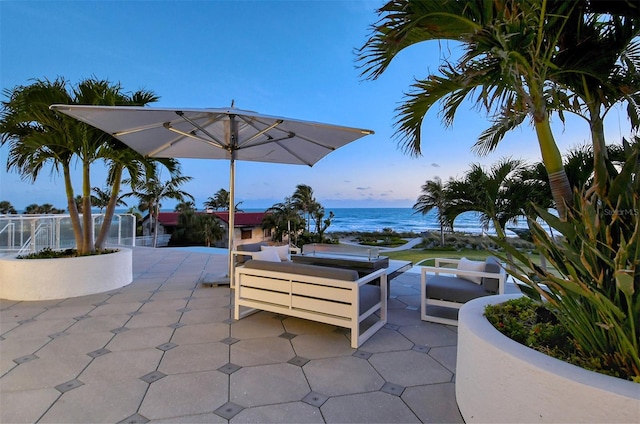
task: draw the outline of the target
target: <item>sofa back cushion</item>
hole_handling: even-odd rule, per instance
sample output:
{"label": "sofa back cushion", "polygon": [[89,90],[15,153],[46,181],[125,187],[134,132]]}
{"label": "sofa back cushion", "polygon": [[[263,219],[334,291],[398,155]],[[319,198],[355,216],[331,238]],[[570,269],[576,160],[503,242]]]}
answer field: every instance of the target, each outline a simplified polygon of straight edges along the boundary
{"label": "sofa back cushion", "polygon": [[319,277],[345,281],[355,281],[359,279],[357,271],[353,270],[314,265],[310,265],[290,262],[271,262],[256,260],[249,260],[244,264],[244,268],[259,269],[278,272]]}
{"label": "sofa back cushion", "polygon": [[[484,271],[488,273],[500,273],[502,269],[501,265],[498,259],[493,256],[489,256],[485,262],[485,267]],[[482,277],[482,284],[487,292],[494,293],[499,293],[499,278]]]}
{"label": "sofa back cushion", "polygon": [[[250,252],[261,252],[261,246],[265,246],[268,244],[265,242],[258,242],[256,243],[250,243],[238,245],[236,248],[237,251]],[[241,265],[251,258],[250,256],[241,255],[237,255],[235,262],[236,266]]]}

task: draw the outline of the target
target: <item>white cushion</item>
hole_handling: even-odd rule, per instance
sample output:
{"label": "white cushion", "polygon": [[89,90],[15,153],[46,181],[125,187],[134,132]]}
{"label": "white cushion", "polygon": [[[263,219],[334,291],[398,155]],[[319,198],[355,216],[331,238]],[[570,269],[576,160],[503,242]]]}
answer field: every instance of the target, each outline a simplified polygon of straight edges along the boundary
{"label": "white cushion", "polygon": [[272,262],[281,262],[281,260],[279,256],[277,251],[274,249],[269,249],[267,250],[262,250],[258,252],[254,252],[252,255],[252,259],[253,259]]}
{"label": "white cushion", "polygon": [[276,251],[281,261],[290,261],[290,252],[289,247],[288,245],[285,245],[281,246],[261,246],[261,250],[264,251],[271,250]]}
{"label": "white cushion", "polygon": [[[468,271],[485,272],[485,261],[473,261],[463,257],[458,264],[457,269],[463,271]],[[478,277],[470,276],[459,274],[458,277],[475,283],[479,285],[482,283],[482,277]]]}

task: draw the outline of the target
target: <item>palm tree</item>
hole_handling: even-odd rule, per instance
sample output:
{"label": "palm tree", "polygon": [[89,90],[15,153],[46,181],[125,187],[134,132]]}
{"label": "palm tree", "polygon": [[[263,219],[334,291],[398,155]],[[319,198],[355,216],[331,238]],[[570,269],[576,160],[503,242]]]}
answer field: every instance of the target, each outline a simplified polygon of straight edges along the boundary
{"label": "palm tree", "polygon": [[[63,115],[56,113],[48,108],[52,104],[130,105],[143,99],[153,101],[156,97],[143,90],[130,96],[123,93],[120,84],[114,84],[108,81],[92,78],[84,80],[69,90],[67,81],[61,77],[54,81],[38,80],[27,86],[19,86],[4,92],[10,100],[2,102],[2,115],[0,121],[1,144],[9,143],[8,168],[17,170],[23,178],[35,181],[41,170],[49,164],[54,170],[63,174],[68,207],[79,255],[93,252],[96,248],[93,242],[93,223],[91,217],[91,195],[90,168],[93,163],[101,159],[112,160],[108,143],[115,143],[113,137],[95,128]],[[81,222],[71,177],[71,163],[75,157],[81,165],[82,169],[81,209],[84,211]],[[120,187],[120,175],[116,175],[117,180],[112,180],[113,206],[107,206],[107,214],[112,214]],[[103,227],[106,236],[107,228]]]}
{"label": "palm tree", "polygon": [[310,186],[302,184],[296,185],[296,189],[291,198],[291,199],[298,210],[306,214],[307,232],[310,233],[310,220],[311,213],[319,206],[313,195],[313,190]]}
{"label": "palm tree", "polygon": [[494,228],[499,239],[506,238],[505,226],[508,222],[513,221],[524,214],[522,198],[514,195],[514,188],[518,183],[516,177],[523,168],[523,161],[511,159],[503,159],[492,166],[488,173],[480,164],[473,164],[462,180],[452,180],[447,183],[446,188],[448,200],[443,212],[447,222],[453,223],[458,215],[464,212],[474,211],[480,213],[480,220],[484,230],[488,229],[491,223]]}
{"label": "palm tree", "polygon": [[185,201],[177,204],[174,209],[175,212],[179,212],[183,213],[188,211],[193,212],[197,211],[196,210],[195,203],[192,201]]}
{"label": "palm tree", "polygon": [[304,230],[305,223],[291,197],[286,197],[283,202],[275,204],[267,209],[262,224],[262,229],[275,229],[274,239],[281,242],[285,233],[287,234],[287,239],[291,244],[293,235],[293,244],[297,245],[297,236],[299,232]]}
{"label": "palm tree", "polygon": [[167,199],[172,199],[183,202],[186,199],[194,200],[192,195],[184,191],[179,189],[181,185],[191,180],[192,177],[175,175],[169,180],[165,182],[161,182],[156,175],[147,175],[146,181],[136,181],[130,182],[132,185],[132,193],[127,194],[137,197],[140,201],[141,206],[139,210],[148,210],[154,226],[153,246],[157,247],[158,222],[157,218],[159,214],[162,200]]}
{"label": "palm tree", "polygon": [[548,0],[507,1],[503,0],[486,1],[481,0],[430,1],[392,0],[378,10],[382,17],[373,28],[373,34],[360,50],[359,60],[366,78],[377,79],[400,51],[417,43],[432,40],[452,40],[462,43],[465,52],[456,63],[445,62],[440,69],[440,75],[431,75],[414,83],[405,103],[398,108],[397,133],[406,150],[417,156],[421,151],[421,127],[425,114],[437,103],[442,102],[442,114],[445,125],[451,124],[458,108],[465,99],[478,93],[474,102],[490,114],[498,117],[493,126],[482,134],[476,148],[481,152],[495,148],[506,132],[520,124],[527,115],[532,119],[557,208],[561,217],[567,216],[565,204],[572,204],[572,193],[562,163],[562,158],[551,131],[548,109],[552,97],[558,95],[549,82],[557,70],[552,62],[562,42],[563,30],[577,3]]}
{"label": "palm tree", "polygon": [[440,227],[440,246],[444,246],[444,229],[453,227],[446,219],[445,215],[443,213],[447,206],[449,201],[446,191],[439,177],[435,177],[434,180],[427,180],[425,184],[421,187],[422,194],[418,197],[417,202],[412,206],[416,213],[420,212],[423,216],[428,214],[431,210],[435,209],[437,213],[436,217],[437,217]]}
{"label": "palm tree", "polygon": [[13,207],[9,201],[0,201],[0,214],[16,214],[17,212],[15,208]]}

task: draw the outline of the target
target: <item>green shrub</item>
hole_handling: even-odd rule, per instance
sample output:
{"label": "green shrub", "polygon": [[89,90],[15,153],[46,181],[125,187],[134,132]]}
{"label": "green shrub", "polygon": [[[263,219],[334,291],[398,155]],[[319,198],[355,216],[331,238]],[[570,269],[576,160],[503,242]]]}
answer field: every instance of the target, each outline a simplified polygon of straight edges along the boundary
{"label": "green shrub", "polygon": [[31,253],[24,255],[19,255],[15,258],[20,259],[44,259],[67,258],[83,256],[88,256],[112,253],[117,252],[117,249],[105,249],[91,253],[83,255],[79,255],[77,249],[54,250],[48,247],[37,252]]}
{"label": "green shrub", "polygon": [[529,218],[529,227],[537,249],[556,270],[552,273],[534,264],[529,256],[507,243],[496,240],[514,259],[508,272],[523,283],[522,290],[536,301],[546,300],[546,305],[575,340],[576,350],[584,363],[597,364],[611,374],[640,383],[640,161],[640,142],[632,146],[625,143],[627,160],[619,172],[612,166],[607,167],[610,176],[604,184],[575,193],[574,205],[568,208],[567,220],[563,221],[543,208],[536,208],[537,214],[544,222],[562,235],[562,239],[552,238],[536,220],[534,216]]}

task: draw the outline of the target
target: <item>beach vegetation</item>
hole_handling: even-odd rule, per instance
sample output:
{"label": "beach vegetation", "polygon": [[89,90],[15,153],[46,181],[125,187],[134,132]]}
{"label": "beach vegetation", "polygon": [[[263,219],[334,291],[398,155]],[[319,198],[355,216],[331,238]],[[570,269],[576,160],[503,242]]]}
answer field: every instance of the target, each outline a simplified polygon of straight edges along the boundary
{"label": "beach vegetation", "polygon": [[24,210],[24,214],[32,215],[35,214],[61,214],[66,213],[64,209],[55,208],[52,204],[45,203],[43,204],[39,204],[33,203],[35,204],[30,204],[26,206]]}
{"label": "beach vegetation", "polygon": [[9,201],[3,200],[4,201],[0,201],[0,214],[17,214],[17,212],[14,206]]}
{"label": "beach vegetation", "polygon": [[124,181],[131,186],[132,192],[124,194],[127,197],[132,196],[138,198],[139,202],[138,209],[143,212],[148,211],[150,218],[150,232],[153,233],[153,247],[157,247],[157,239],[159,223],[158,218],[162,204],[161,202],[166,199],[171,199],[183,202],[187,199],[194,201],[193,196],[179,187],[192,179],[192,177],[181,175],[179,166],[176,164],[172,169],[172,173],[170,179],[163,181],[156,167],[149,167],[144,179],[138,179],[136,180],[128,179]]}
{"label": "beach vegetation", "polygon": [[292,196],[285,198],[284,202],[278,203],[267,209],[268,214],[263,218],[262,229],[274,229],[273,241],[282,241],[284,234],[287,234],[288,240],[295,245],[303,245],[309,243],[334,243],[334,238],[325,235],[336,215],[330,210],[328,216],[324,207],[316,199],[313,194],[313,190],[309,185],[298,184]]}
{"label": "beach vegetation", "polygon": [[[220,210],[225,211],[229,211],[230,195],[228,191],[221,187],[213,196],[208,198],[203,204],[206,209],[210,209],[216,211]],[[235,204],[235,212],[242,212],[242,210],[238,207],[244,202],[240,201]]]}
{"label": "beach vegetation", "polygon": [[423,216],[428,214],[431,210],[436,210],[436,218],[440,227],[440,246],[444,248],[444,231],[452,228],[452,224],[447,218],[444,212],[449,205],[450,196],[447,196],[444,185],[439,177],[436,177],[432,180],[428,180],[422,185],[421,190],[422,194],[418,198],[413,208],[417,213],[421,213]]}

